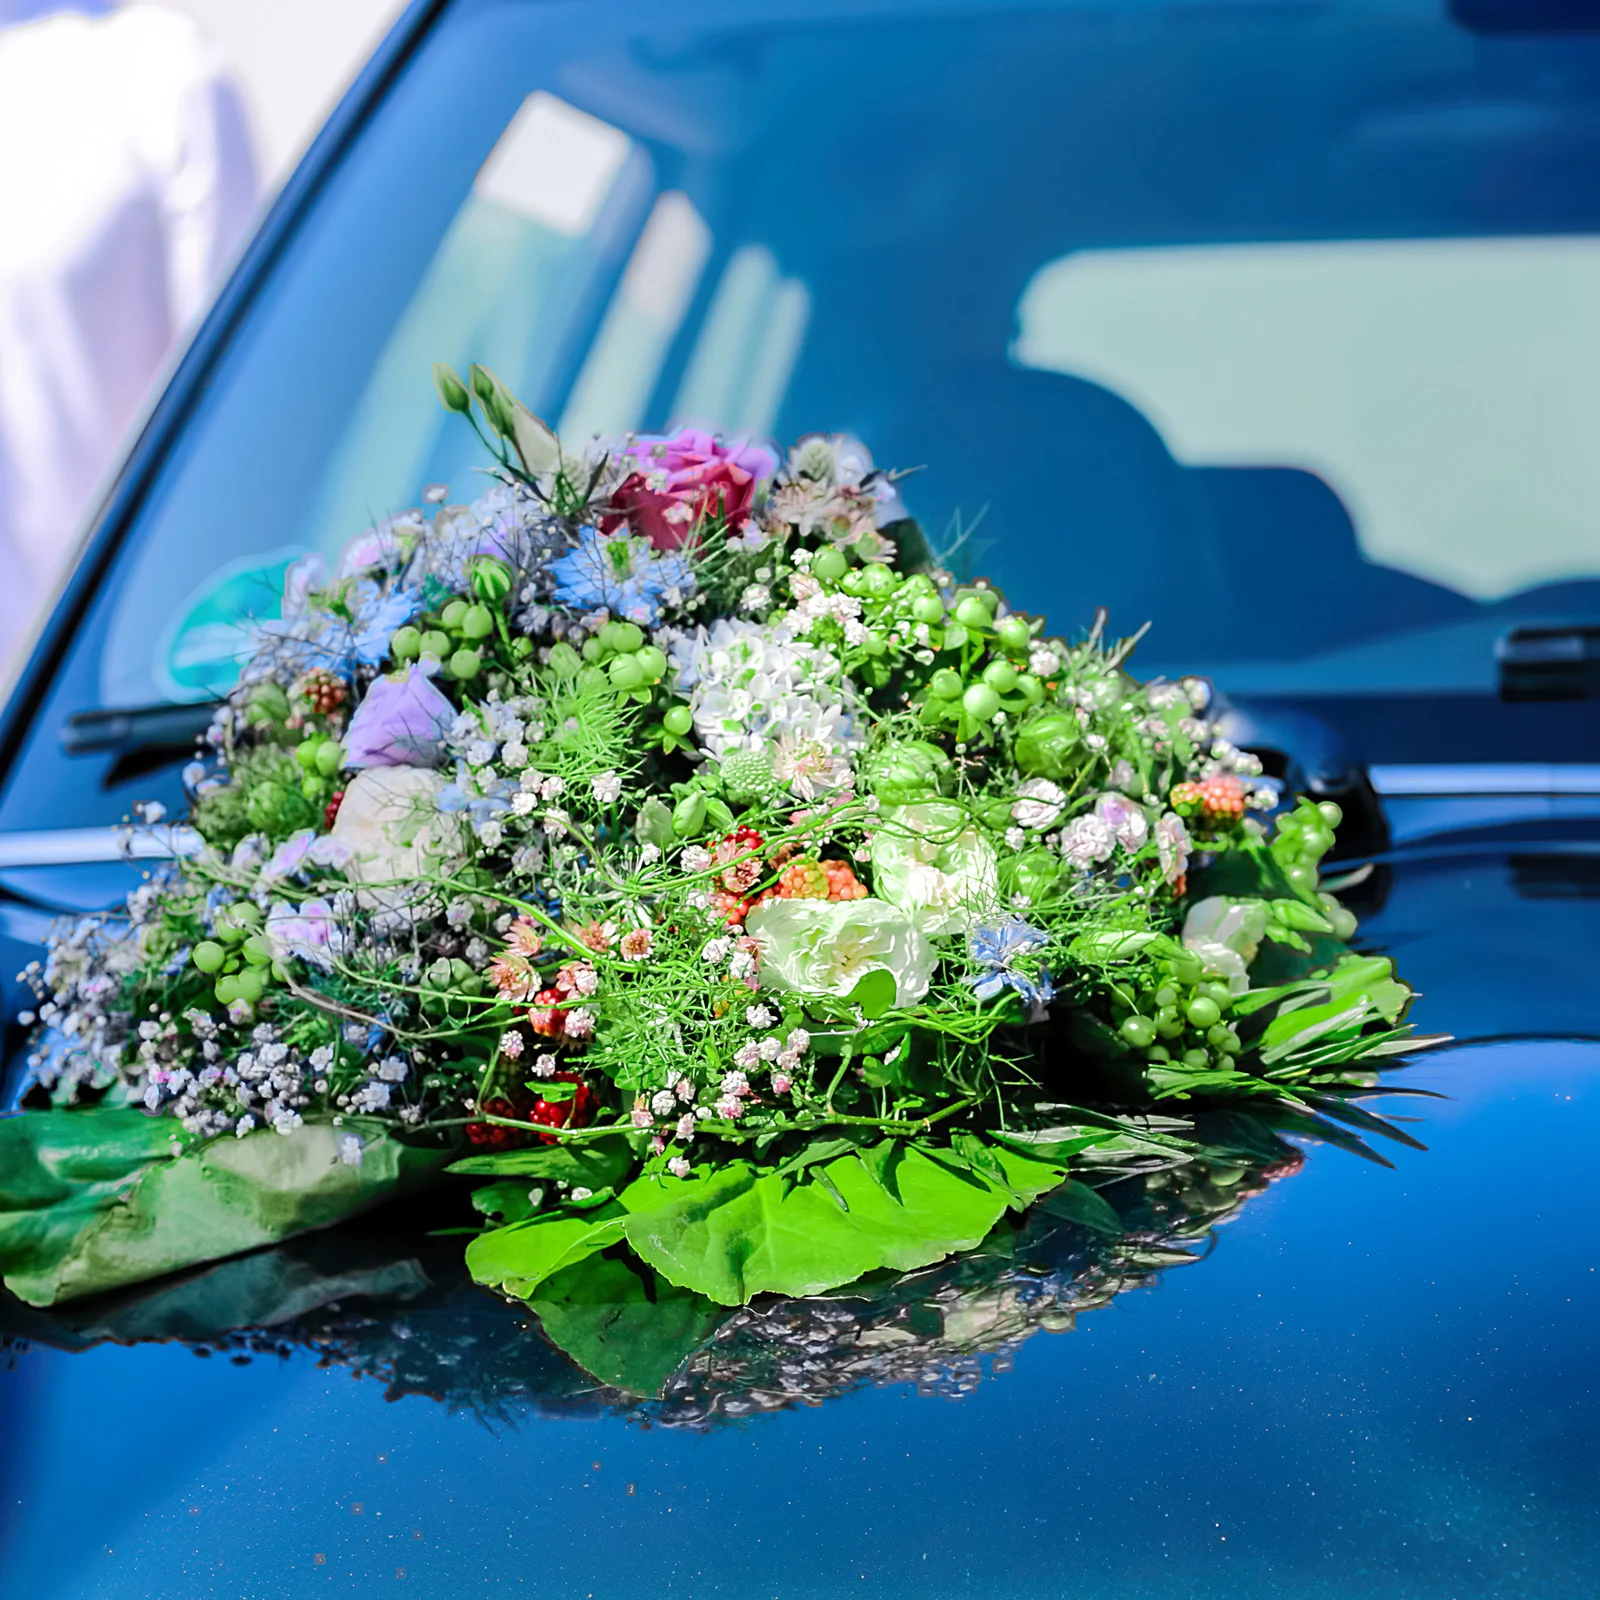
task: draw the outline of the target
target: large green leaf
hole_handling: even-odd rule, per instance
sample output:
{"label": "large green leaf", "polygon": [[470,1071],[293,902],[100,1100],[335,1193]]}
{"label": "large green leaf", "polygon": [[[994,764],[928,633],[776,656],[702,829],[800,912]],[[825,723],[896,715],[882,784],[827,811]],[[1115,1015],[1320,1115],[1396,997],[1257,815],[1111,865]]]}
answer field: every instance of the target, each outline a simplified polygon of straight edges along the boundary
{"label": "large green leaf", "polygon": [[[242,1253],[344,1219],[428,1177],[448,1159],[448,1152],[401,1146],[377,1123],[349,1117],[342,1128],[310,1123],[286,1137],[266,1129],[173,1153],[173,1140],[182,1134],[170,1120],[123,1109],[33,1112],[0,1121],[0,1269],[10,1290],[33,1305],[45,1305],[163,1276],[169,1272]],[[339,1160],[338,1138],[352,1132],[366,1140],[359,1166]]]}
{"label": "large green leaf", "polygon": [[[853,1153],[821,1164],[799,1184],[741,1162],[681,1180],[672,1198],[644,1212],[631,1202],[634,1186],[621,1199],[633,1212],[625,1224],[627,1240],[637,1254],[670,1281],[725,1305],[740,1304],[763,1292],[804,1296],[838,1287],[876,1269],[911,1270],[978,1244],[1015,1197],[988,1179],[907,1146],[893,1164],[892,1193]],[[1018,1179],[1032,1180],[1019,1166]]]}
{"label": "large green leaf", "polygon": [[548,1338],[602,1383],[643,1397],[660,1397],[670,1377],[728,1313],[701,1295],[684,1291],[652,1274],[649,1287],[630,1263],[602,1258],[571,1266],[543,1282],[531,1304]]}
{"label": "large green leaf", "polygon": [[475,1281],[519,1298],[528,1298],[544,1280],[621,1240],[626,1219],[621,1207],[611,1203],[587,1212],[555,1214],[490,1230],[473,1239],[466,1248],[465,1262]]}

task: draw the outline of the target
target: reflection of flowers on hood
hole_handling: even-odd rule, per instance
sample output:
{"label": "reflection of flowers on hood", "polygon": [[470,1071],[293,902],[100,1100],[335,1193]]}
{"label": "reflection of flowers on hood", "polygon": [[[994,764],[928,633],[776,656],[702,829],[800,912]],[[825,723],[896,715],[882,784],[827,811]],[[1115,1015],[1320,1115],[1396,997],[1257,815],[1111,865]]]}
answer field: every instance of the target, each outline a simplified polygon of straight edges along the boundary
{"label": "reflection of flowers on hood", "polygon": [[766,989],[847,997],[864,975],[875,970],[887,970],[896,982],[896,1005],[909,1005],[926,995],[936,958],[934,949],[909,915],[880,899],[864,899],[837,902],[773,898],[758,904],[747,916],[745,929],[760,949],[760,984]]}
{"label": "reflection of flowers on hood", "polygon": [[325,971],[332,971],[335,956],[344,953],[345,936],[328,901],[319,898],[306,901],[297,906],[281,901],[273,904],[268,913],[264,930],[266,939],[276,959],[296,958]]}
{"label": "reflection of flowers on hood", "polygon": [[633,458],[639,465],[611,494],[613,513],[601,519],[601,528],[609,533],[626,522],[660,551],[674,550],[691,541],[697,527],[708,518],[719,513],[732,533],[752,509],[759,482],[772,478],[778,463],[771,450],[744,440],[723,441],[710,433],[690,428],[668,437],[642,436],[626,449],[622,459]]}
{"label": "reflection of flowers on hood", "polygon": [[1248,967],[1253,960],[1267,927],[1267,909],[1261,901],[1233,901],[1214,895],[1198,902],[1188,911],[1181,939],[1185,947],[1200,957],[1207,975],[1226,979],[1232,993],[1238,994],[1249,988]]}
{"label": "reflection of flowers on hood", "polygon": [[443,758],[445,735],[456,719],[456,710],[418,664],[411,664],[402,677],[381,676],[373,682],[351,720],[345,739],[345,765],[352,768],[430,765]]}
{"label": "reflection of flowers on hood", "polygon": [[853,694],[832,653],[791,637],[783,626],[719,618],[709,631],[702,627],[673,641],[672,654],[677,670],[676,688],[689,695],[697,736],[718,760],[734,749],[760,749],[787,736],[798,743],[816,743],[833,752],[860,742],[853,729]]}
{"label": "reflection of flowers on hood", "polygon": [[[331,835],[350,850],[344,872],[353,882],[385,885],[391,882],[443,872],[462,841],[459,821],[440,810],[440,796],[447,782],[441,774],[423,767],[375,767],[358,773],[347,786]],[[403,887],[369,892],[362,896],[364,902],[384,906],[402,903],[407,898]]]}
{"label": "reflection of flowers on hood", "polygon": [[606,608],[618,617],[650,627],[660,620],[662,599],[672,589],[686,596],[696,587],[689,561],[677,552],[657,556],[647,541],[618,534],[609,536],[590,526],[579,530],[578,544],[549,564],[548,573],[554,585],[552,599],[557,604],[578,612]]}
{"label": "reflection of flowers on hood", "polygon": [[999,902],[998,866],[992,847],[959,806],[943,802],[923,802],[883,808],[873,839],[873,881],[877,894],[910,915],[923,932],[933,937],[964,930],[975,915],[992,910]]}
{"label": "reflection of flowers on hood", "polygon": [[970,959],[983,970],[967,978],[979,1000],[993,999],[1003,987],[1011,987],[1030,1009],[1030,1020],[1040,1020],[1046,1007],[1055,995],[1049,974],[1041,971],[1035,977],[1019,971],[1014,964],[1019,957],[1029,955],[1048,944],[1048,935],[1019,918],[1009,916],[973,928],[967,939]]}

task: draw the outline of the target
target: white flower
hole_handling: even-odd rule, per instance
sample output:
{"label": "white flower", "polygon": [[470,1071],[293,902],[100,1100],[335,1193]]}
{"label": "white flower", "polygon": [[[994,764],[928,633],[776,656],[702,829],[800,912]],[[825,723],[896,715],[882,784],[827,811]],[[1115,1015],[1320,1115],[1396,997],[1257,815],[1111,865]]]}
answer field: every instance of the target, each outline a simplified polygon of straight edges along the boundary
{"label": "white flower", "polygon": [[796,1028],[790,1032],[785,1041],[785,1051],[798,1055],[802,1055],[810,1049],[811,1037],[808,1031],[802,1028]]}
{"label": "white flower", "polygon": [[545,834],[552,838],[559,837],[567,831],[569,823],[567,813],[559,808],[551,808],[545,812],[541,825]]}
{"label": "white flower", "polygon": [[1249,987],[1248,968],[1266,931],[1267,911],[1262,901],[1235,902],[1213,895],[1190,907],[1181,937],[1185,947],[1200,957],[1207,975],[1225,979],[1232,993],[1239,994]]}
{"label": "white flower", "polygon": [[674,1094],[669,1090],[659,1090],[651,1098],[650,1107],[654,1115],[659,1118],[666,1118],[676,1110],[677,1103]]}
{"label": "white flower", "polygon": [[529,756],[526,745],[519,741],[511,741],[504,745],[501,756],[502,764],[512,770],[517,770],[525,766]]}
{"label": "white flower", "polygon": [[357,1168],[361,1167],[364,1148],[364,1141],[361,1136],[353,1133],[341,1133],[338,1137],[337,1143],[338,1159],[342,1164]]}
{"label": "white flower", "polygon": [[539,804],[537,794],[527,791],[520,791],[512,797],[511,805],[513,813],[520,817],[530,816]]}
{"label": "white flower", "polygon": [[887,970],[895,980],[897,1005],[910,1005],[927,993],[936,959],[934,948],[911,916],[883,900],[869,899],[842,902],[772,899],[759,904],[750,913],[745,926],[761,950],[761,980],[764,988],[833,995],[842,998],[870,971]]}
{"label": "white flower", "polygon": [[552,1077],[557,1068],[557,1057],[552,1053],[546,1052],[540,1054],[533,1063],[530,1070],[535,1077],[546,1078]]}
{"label": "white flower", "polygon": [[682,854],[682,866],[689,873],[702,873],[711,866],[711,854],[703,847],[697,845],[686,848]]}
{"label": "white flower", "polygon": [[1028,837],[1022,828],[1015,826],[1006,828],[1004,835],[1004,840],[1008,848],[1015,850],[1022,849]]}
{"label": "white flower", "polygon": [[1143,810],[1116,792],[1101,795],[1096,804],[1095,815],[1111,827],[1119,844],[1130,853],[1142,848],[1149,836],[1149,822]]}
{"label": "white flower", "polygon": [[687,1177],[691,1169],[689,1161],[680,1155],[670,1159],[667,1164],[668,1170],[673,1176],[681,1179]]}
{"label": "white flower", "polygon": [[676,1137],[686,1140],[691,1139],[695,1136],[696,1128],[694,1113],[690,1112],[680,1116],[675,1124],[674,1129]]}
{"label": "white flower", "polygon": [[881,810],[881,827],[874,834],[872,852],[874,885],[879,896],[910,916],[924,934],[934,937],[965,930],[974,916],[994,907],[999,900],[998,869],[993,849],[962,808],[947,802],[934,801],[887,807]]}
{"label": "white flower", "polygon": [[786,734],[779,739],[773,753],[772,770],[774,777],[802,799],[809,800],[842,787],[850,781],[851,769],[848,760],[841,754],[820,741]]}
{"label": "white flower", "polygon": [[540,786],[540,793],[542,798],[548,802],[559,797],[566,789],[565,781],[558,776],[545,777]]}
{"label": "white flower", "polygon": [[746,1008],[746,1023],[753,1028],[763,1029],[772,1027],[778,1020],[777,1015],[768,1007],[762,1004],[756,1004]]}
{"label": "white flower", "polygon": [[[461,830],[454,816],[440,811],[438,799],[447,782],[441,773],[422,767],[375,767],[360,771],[348,783],[331,834],[351,851],[345,865],[346,876],[358,884],[388,885],[390,880],[405,880],[446,873],[461,843]],[[398,909],[408,900],[409,890],[402,884],[358,891],[358,901],[367,908]]]}
{"label": "white flower", "polygon": [[708,964],[713,965],[719,964],[727,958],[733,948],[732,941],[725,937],[711,940],[701,950],[701,959]]}
{"label": "white flower", "polygon": [[1160,864],[1164,877],[1169,884],[1174,884],[1185,875],[1191,844],[1184,820],[1175,813],[1167,812],[1159,820],[1155,829]]}
{"label": "white flower", "polygon": [[1031,778],[1018,787],[1019,799],[1011,806],[1012,819],[1023,828],[1038,831],[1052,827],[1060,816],[1066,800],[1065,793],[1056,784],[1045,778]]}
{"label": "white flower", "polygon": [[1077,818],[1063,831],[1061,848],[1064,857],[1078,866],[1085,867],[1108,860],[1117,844],[1116,835],[1111,825],[1100,816],[1091,814]]}
{"label": "white flower", "polygon": [[751,583],[743,590],[739,602],[739,609],[748,612],[764,611],[771,603],[771,590],[767,585],[759,583]]}
{"label": "white flower", "polygon": [[614,804],[620,797],[622,790],[622,781],[618,774],[610,770],[595,777],[590,781],[595,798],[603,804]]}
{"label": "white flower", "polygon": [[593,1011],[586,1008],[577,1008],[565,1012],[565,1033],[571,1038],[589,1038],[593,1033],[596,1019]]}
{"label": "white flower", "polygon": [[1048,644],[1035,644],[1030,651],[1029,669],[1036,677],[1049,678],[1059,671],[1061,663],[1056,650]]}

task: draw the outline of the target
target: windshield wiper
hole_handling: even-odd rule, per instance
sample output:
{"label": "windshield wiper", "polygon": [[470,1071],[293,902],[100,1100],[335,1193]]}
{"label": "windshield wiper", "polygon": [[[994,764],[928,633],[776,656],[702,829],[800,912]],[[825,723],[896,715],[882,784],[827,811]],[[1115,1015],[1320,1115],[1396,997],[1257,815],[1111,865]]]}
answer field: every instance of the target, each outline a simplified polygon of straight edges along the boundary
{"label": "windshield wiper", "polygon": [[69,715],[59,730],[62,749],[71,757],[104,751],[139,752],[190,747],[205,733],[220,701],[192,703],[171,703],[139,708],[94,709]]}

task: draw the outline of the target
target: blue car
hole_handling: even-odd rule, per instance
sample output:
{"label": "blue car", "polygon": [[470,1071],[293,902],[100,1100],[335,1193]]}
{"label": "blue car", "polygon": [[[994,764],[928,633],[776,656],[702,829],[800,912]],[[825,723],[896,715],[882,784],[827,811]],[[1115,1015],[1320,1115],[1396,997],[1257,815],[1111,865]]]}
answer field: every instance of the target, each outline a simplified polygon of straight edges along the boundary
{"label": "blue car", "polygon": [[1229,733],[1286,786],[1340,802],[1347,902],[1421,995],[1412,1020],[1455,1041],[1392,1076],[1418,1092],[1395,1140],[1266,1129],[1248,1166],[1127,1174],[1099,1212],[1042,1216],[969,1260],[807,1301],[758,1303],[731,1316],[657,1393],[580,1372],[527,1315],[466,1283],[457,1241],[405,1206],[260,1254],[50,1314],[0,1301],[0,1593],[29,1597],[280,1596],[385,1589],[441,1596],[920,1595],[1593,1597],[1600,1589],[1600,1254],[1590,1233],[1600,1082],[1600,10],[1588,0],[681,0],[416,0],[350,92],[265,220],[134,444],[0,721],[0,906],[8,1109],[32,1094],[23,971],[56,920],[113,906],[139,879],[117,826],[142,802],[184,811],[196,741],[282,597],[285,569],[425,497],[471,497],[478,452],[432,393],[431,364],[486,365],[568,441],[692,420],[753,437],[848,433],[902,478],[903,502],[949,561],[1070,634],[1104,608],[1120,633],[1149,624],[1134,670],[1208,675],[1229,704]]}

